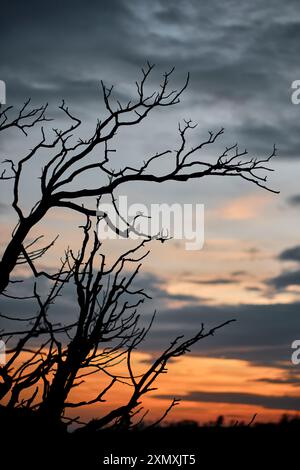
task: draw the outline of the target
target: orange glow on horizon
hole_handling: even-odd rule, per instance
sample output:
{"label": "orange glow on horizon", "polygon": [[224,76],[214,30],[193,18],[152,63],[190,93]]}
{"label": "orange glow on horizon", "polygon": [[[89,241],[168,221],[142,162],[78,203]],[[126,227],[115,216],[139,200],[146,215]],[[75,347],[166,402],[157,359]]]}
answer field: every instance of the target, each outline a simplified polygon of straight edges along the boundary
{"label": "orange glow on horizon", "polygon": [[[152,392],[144,397],[143,401],[144,411],[150,410],[147,416],[147,421],[154,421],[160,417],[171,402],[172,397],[182,398],[180,405],[174,408],[168,416],[167,421],[194,420],[203,423],[216,420],[219,415],[223,415],[227,423],[238,420],[249,422],[254,413],[258,414],[257,421],[278,421],[283,414],[288,411],[281,409],[271,409],[261,406],[236,403],[232,404],[219,402],[196,402],[183,399],[190,391],[213,392],[225,392],[248,393],[266,396],[270,395],[278,397],[284,395],[295,396],[295,388],[291,385],[256,382],[259,378],[277,379],[282,376],[282,370],[272,368],[255,366],[245,361],[228,359],[204,358],[193,356],[186,356],[175,360],[168,367],[168,374],[161,376],[154,386],[158,387],[157,391]],[[107,394],[107,402],[84,407],[80,410],[83,421],[92,419],[104,414],[114,407],[122,405],[130,393],[129,387],[118,386]],[[94,375],[87,378],[85,383],[80,389],[75,388],[72,394],[72,401],[81,400],[94,397],[99,393],[101,381]],[[143,353],[136,353],[135,371],[138,373],[146,367],[143,362],[149,360],[151,355]],[[71,416],[78,416],[79,410],[72,410]],[[162,395],[168,395],[171,399],[155,398]],[[296,411],[289,411],[293,415]]]}

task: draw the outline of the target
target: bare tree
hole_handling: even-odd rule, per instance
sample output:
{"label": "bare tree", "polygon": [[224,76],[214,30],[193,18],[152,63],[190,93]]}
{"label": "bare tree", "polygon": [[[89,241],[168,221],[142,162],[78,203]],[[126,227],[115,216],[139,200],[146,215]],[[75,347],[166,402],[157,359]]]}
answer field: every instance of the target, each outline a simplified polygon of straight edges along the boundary
{"label": "bare tree", "polygon": [[[13,322],[29,324],[24,328],[3,332],[0,336],[7,340],[9,359],[0,370],[2,381],[0,385],[0,398],[6,397],[10,409],[23,407],[34,411],[46,421],[58,426],[62,418],[69,423],[75,421],[68,416],[68,410],[105,401],[107,393],[116,384],[122,384],[131,390],[129,398],[125,404],[110,411],[86,424],[82,429],[96,430],[109,426],[126,428],[136,426],[143,420],[147,412],[138,420],[134,418],[143,410],[142,397],[149,392],[155,390],[154,383],[160,375],[167,372],[167,364],[169,360],[183,355],[190,350],[191,346],[233,321],[230,320],[206,331],[203,324],[193,337],[186,339],[180,335],[141,373],[135,373],[132,359],[134,352],[145,338],[151,327],[154,315],[147,326],[140,326],[140,316],[137,309],[149,295],[142,289],[134,289],[134,280],[139,271],[142,261],[149,252],[146,247],[150,240],[144,240],[118,257],[109,268],[105,257],[101,251],[101,244],[95,232],[91,235],[91,222],[89,217],[84,227],[84,235],[81,248],[76,255],[71,250],[67,250],[60,271],[44,301],[35,283],[33,297],[37,302],[38,310],[36,315],[28,319],[14,317]],[[56,300],[66,283],[73,282],[76,288],[77,310],[74,314],[74,322],[67,324],[53,322],[57,315],[51,314]],[[99,393],[87,401],[69,402],[69,396],[74,387],[80,387],[85,378],[94,374],[99,378]],[[175,397],[169,407],[158,421],[159,423],[178,402]],[[124,366],[122,373],[116,371],[122,362]],[[100,379],[104,376],[107,380],[106,385]]]}
{"label": "bare tree", "polygon": [[[265,172],[272,170],[266,165],[275,154],[275,147],[270,155],[264,159],[241,159],[247,155],[247,151],[240,151],[236,144],[228,148],[212,162],[199,157],[199,150],[214,144],[223,131],[209,132],[208,138],[192,147],[187,143],[188,133],[195,127],[189,119],[179,126],[181,144],[175,152],[169,148],[145,159],[144,163],[137,167],[128,166],[125,161],[120,171],[109,168],[110,154],[114,149],[108,147],[121,128],[139,124],[156,108],[173,106],[179,103],[182,94],[188,85],[189,76],[180,90],[170,90],[169,81],[174,69],[164,74],[159,90],[152,93],[146,93],[146,85],[154,66],[148,63],[142,71],[142,79],[136,83],[137,97],[135,101],[122,105],[118,100],[115,106],[112,100],[112,87],[108,88],[102,82],[102,88],[106,114],[102,121],[98,121],[92,134],[87,140],[80,139],[74,143],[73,134],[81,126],[81,121],[71,113],[63,101],[60,109],[70,121],[70,125],[64,130],[54,129],[54,137],[47,137],[42,124],[50,120],[46,117],[47,105],[29,110],[29,100],[15,117],[11,117],[12,107],[0,108],[0,131],[17,128],[25,135],[34,127],[41,125],[41,138],[32,149],[17,162],[5,160],[7,166],[0,175],[1,180],[13,180],[13,199],[12,206],[18,216],[18,223],[0,261],[0,292],[4,291],[8,285],[11,273],[18,262],[24,262],[24,257],[33,261],[37,254],[35,250],[28,252],[25,247],[26,237],[34,226],[41,221],[47,212],[54,207],[64,207],[94,217],[97,212],[96,208],[88,208],[81,205],[82,198],[98,198],[104,195],[112,195],[114,190],[124,183],[141,181],[160,183],[168,181],[186,181],[211,175],[224,176],[238,176],[268,190],[272,191],[266,184]],[[24,169],[44,149],[49,150],[49,158],[41,173],[40,198],[26,215],[19,204],[19,191]],[[93,187],[86,187],[74,190],[70,189],[70,184],[82,176],[86,175],[91,170],[97,170],[108,179],[108,183]],[[161,175],[151,169],[155,163],[167,155],[172,159],[172,169]],[[103,148],[103,157],[101,161],[91,162],[89,158],[96,147]]]}
{"label": "bare tree", "polygon": [[[27,264],[31,270],[35,281],[30,299],[36,301],[37,311],[28,318],[1,314],[2,318],[17,325],[15,329],[0,331],[0,335],[8,346],[8,361],[0,370],[0,398],[6,400],[8,409],[27,408],[44,419],[50,416],[53,423],[74,421],[68,414],[68,410],[104,401],[110,390],[118,383],[130,388],[129,400],[122,406],[114,409],[85,425],[83,429],[98,429],[109,426],[133,427],[143,420],[142,397],[153,389],[155,380],[167,370],[167,363],[172,358],[182,356],[196,343],[234,320],[230,320],[207,330],[202,326],[192,338],[177,337],[142,373],[135,373],[133,359],[135,351],[145,338],[151,327],[154,316],[147,326],[140,320],[139,307],[149,295],[142,289],[134,289],[134,282],[143,260],[148,254],[147,246],[154,239],[165,241],[162,234],[150,235],[144,234],[139,243],[115,259],[110,265],[102,251],[101,242],[93,231],[92,219],[97,223],[100,217],[111,227],[111,221],[106,213],[99,214],[96,207],[87,207],[82,204],[83,199],[90,198],[94,201],[109,194],[117,211],[113,192],[121,185],[128,182],[147,182],[186,181],[211,175],[222,176],[238,176],[267,190],[275,192],[267,186],[265,172],[272,170],[266,165],[275,154],[275,148],[266,159],[245,158],[247,151],[240,151],[237,144],[225,149],[212,163],[199,157],[201,149],[214,144],[223,131],[209,132],[208,139],[190,147],[187,140],[188,134],[195,127],[189,119],[179,126],[180,146],[174,151],[168,149],[150,156],[139,167],[128,166],[124,161],[121,170],[111,170],[110,153],[114,151],[109,145],[121,127],[136,125],[145,119],[153,109],[177,104],[188,83],[188,78],[180,90],[169,90],[169,80],[173,70],[164,75],[158,92],[147,94],[144,87],[154,66],[147,64],[140,81],[136,83],[137,99],[124,105],[118,102],[115,108],[112,102],[112,89],[101,83],[107,116],[96,124],[95,130],[88,139],[74,142],[73,135],[82,122],[71,113],[63,101],[60,110],[72,121],[66,130],[54,130],[54,137],[49,139],[41,126],[41,138],[29,152],[17,162],[6,160],[7,167],[1,172],[1,180],[13,180],[13,206],[19,220],[0,262],[0,288],[2,295],[25,301],[23,297],[6,290],[10,281],[14,287],[16,281],[9,277],[17,264]],[[37,270],[36,263],[56,241],[40,248],[35,247],[41,236],[26,242],[29,231],[54,207],[64,207],[86,216],[81,247],[76,254],[68,247],[58,273],[53,274]],[[40,197],[26,215],[20,204],[20,186],[25,167],[45,148],[50,153],[47,162],[41,170]],[[49,121],[46,115],[47,105],[30,110],[27,101],[15,118],[10,118],[11,107],[0,109],[0,131],[17,128],[26,135],[30,129]],[[75,285],[77,310],[69,325],[55,315],[57,300],[67,285]],[[80,387],[85,378],[94,374],[106,378],[106,385],[99,379],[99,394],[85,401],[71,402],[70,395],[75,387]],[[71,184],[91,170],[98,170],[109,181],[96,187],[70,188]],[[161,174],[150,169],[167,154],[170,158],[171,169]],[[49,291],[46,297],[40,294],[37,281],[41,275],[48,279]],[[97,145],[103,150],[103,158],[94,162],[89,159]],[[125,220],[125,236],[135,229],[134,225]],[[175,398],[161,419],[178,403]],[[117,370],[121,362],[127,371],[121,374]],[[140,413],[141,419],[134,418]]]}

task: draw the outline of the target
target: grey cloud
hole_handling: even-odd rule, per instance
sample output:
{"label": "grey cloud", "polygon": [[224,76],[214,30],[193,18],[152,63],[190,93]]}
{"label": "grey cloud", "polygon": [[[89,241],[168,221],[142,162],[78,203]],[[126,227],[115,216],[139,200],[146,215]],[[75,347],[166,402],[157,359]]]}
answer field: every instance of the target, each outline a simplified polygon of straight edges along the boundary
{"label": "grey cloud", "polygon": [[258,292],[262,291],[262,288],[261,288],[257,286],[246,286],[246,290],[250,292]]}
{"label": "grey cloud", "polygon": [[222,109],[232,116],[227,122],[231,136],[254,153],[269,154],[273,142],[277,143],[281,156],[299,157],[298,107],[292,105],[290,99],[290,86],[292,81],[298,78],[298,46],[300,37],[299,18],[299,4],[293,0],[283,3],[278,0],[272,3],[272,8],[256,1],[246,4],[235,0],[225,4],[217,0],[210,2],[173,2],[157,0],[151,2],[132,0],[128,2],[118,0],[90,1],[88,6],[78,1],[44,3],[42,10],[37,0],[19,4],[17,10],[12,2],[4,4],[2,14],[5,20],[2,30],[4,41],[7,45],[2,54],[1,78],[7,80],[8,94],[13,101],[23,99],[32,94],[39,101],[67,99],[75,106],[92,107],[97,99],[97,82],[101,77],[120,86],[120,94],[136,79],[136,69],[148,59],[159,64],[162,70],[175,65],[178,71],[174,81],[181,80],[184,74],[190,70],[192,76],[185,106],[189,103],[189,112],[197,110],[200,121],[202,112],[214,118],[216,128],[225,123],[215,109]]}
{"label": "grey cloud", "polygon": [[275,288],[279,290],[283,290],[290,286],[295,286],[300,284],[300,270],[295,270],[293,271],[287,271],[280,274],[279,275],[267,280],[266,284]]}
{"label": "grey cloud", "polygon": [[288,375],[284,378],[260,378],[255,381],[258,382],[271,384],[286,385],[291,385],[296,387],[300,387],[300,376],[296,374],[286,374]]}
{"label": "grey cloud", "polygon": [[[0,303],[0,312],[11,317],[27,318],[33,316],[38,309],[38,305],[36,299],[32,298],[34,282],[37,282],[37,290],[41,296],[46,296],[50,290],[51,286],[50,281],[42,276],[37,280],[31,277],[20,282],[12,284],[7,293],[8,297],[5,294],[1,296]],[[178,294],[168,294],[166,290],[164,281],[160,278],[150,273],[141,273],[134,281],[132,285],[133,292],[142,289],[154,300],[148,300],[145,304],[144,311],[151,314],[155,308],[165,309],[168,301],[176,301],[193,305],[199,303],[200,301],[204,302],[210,299],[196,297],[192,295]],[[50,312],[51,317],[62,323],[69,323],[75,320],[78,310],[78,306],[76,300],[76,291],[73,283],[70,281],[64,285],[61,296],[56,299],[55,304],[51,307]],[[5,319],[0,319],[1,328],[11,328],[14,324],[14,329],[16,324]],[[128,300],[132,301],[132,296],[128,295]],[[12,298],[14,295],[21,299]],[[123,300],[127,299],[124,295]],[[155,307],[152,306],[155,302]],[[25,326],[22,323],[21,327]],[[25,299],[21,298],[28,297]]]}
{"label": "grey cloud", "polygon": [[205,357],[216,357],[232,359],[240,359],[252,362],[253,364],[287,368],[293,371],[294,367],[291,363],[291,342],[300,335],[299,320],[300,303],[289,304],[259,305],[254,304],[242,305],[216,306],[201,305],[197,306],[187,306],[182,308],[159,311],[150,336],[144,347],[150,350],[158,350],[166,343],[179,334],[192,335],[200,328],[202,321],[207,330],[230,319],[236,319],[237,321],[216,332],[214,336],[201,341],[193,347],[193,354],[199,354]]}
{"label": "grey cloud", "polygon": [[[158,312],[152,328],[143,345],[143,350],[151,352],[159,351],[167,346],[169,342],[179,335],[192,336],[201,328],[201,323],[205,325],[206,330],[231,319],[238,320],[218,331],[214,336],[206,338],[193,347],[192,353],[204,357],[214,357],[245,360],[254,364],[271,366],[293,371],[296,367],[291,364],[292,343],[300,334],[299,319],[300,303],[265,305],[228,305],[214,306],[205,304],[201,299],[183,295],[169,295],[161,279],[145,272],[134,285],[134,289],[144,288],[152,296],[152,300],[147,300],[141,309],[141,323],[148,323],[154,310]],[[76,296],[73,285],[69,282],[65,287],[62,295],[51,309],[51,318],[62,323],[71,323],[77,313]],[[10,315],[29,317],[37,310],[37,305],[33,300],[19,301],[1,297],[1,312]],[[32,280],[28,279],[26,283],[14,285],[10,292],[17,291],[19,296],[24,295],[31,295]],[[39,284],[39,291],[45,296],[49,287],[48,281],[40,279]],[[167,303],[172,300],[184,301],[185,306],[178,308],[169,308]],[[13,323],[1,319],[1,328],[11,328]]]}
{"label": "grey cloud", "polygon": [[213,278],[215,279],[207,280],[200,280],[202,279],[196,280],[190,280],[188,281],[195,284],[212,285],[228,284],[240,282],[236,279],[218,278]]}
{"label": "grey cloud", "polygon": [[300,262],[300,246],[295,246],[284,250],[280,253],[278,258],[281,260],[286,261],[291,261]]}
{"label": "grey cloud", "polygon": [[[236,392],[211,392],[193,391],[184,396],[184,400],[189,401],[213,403],[218,403],[239,404],[261,406],[268,409],[279,409],[291,411],[300,409],[300,396],[291,396],[283,395],[275,396]],[[155,397],[160,399],[165,398],[173,398],[168,395],[159,395]]]}
{"label": "grey cloud", "polygon": [[[294,269],[292,270],[286,270],[278,275],[268,279],[265,282],[266,286],[270,286],[278,290],[284,290],[291,286],[296,286],[300,284],[300,269]],[[286,249],[279,253],[278,258],[281,261],[292,261],[298,263],[300,262],[300,246],[297,245]]]}
{"label": "grey cloud", "polygon": [[292,206],[296,206],[300,205],[300,194],[295,194],[297,195],[291,196],[288,200],[288,201]]}
{"label": "grey cloud", "polygon": [[57,8],[51,3],[45,3],[42,12],[38,1],[33,1],[19,5],[17,13],[13,5],[6,4],[2,13],[7,26],[2,32],[8,47],[3,49],[1,73],[7,84],[8,98],[14,101],[21,100],[33,95],[36,100],[44,101],[49,98],[56,101],[62,98],[72,99],[74,105],[84,103],[88,106],[97,96],[95,84],[102,78],[120,77],[119,70],[126,76],[126,69],[130,68],[130,57],[134,48],[132,36],[129,32],[128,21],[131,14],[126,3],[120,0],[104,1],[100,3],[92,0],[87,8],[80,1],[57,3]]}

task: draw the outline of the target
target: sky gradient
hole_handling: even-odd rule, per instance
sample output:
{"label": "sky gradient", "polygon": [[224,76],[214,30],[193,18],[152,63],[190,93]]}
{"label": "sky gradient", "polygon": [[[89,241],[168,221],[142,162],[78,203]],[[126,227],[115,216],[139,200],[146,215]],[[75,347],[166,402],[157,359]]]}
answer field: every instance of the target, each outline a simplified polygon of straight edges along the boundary
{"label": "sky gradient", "polygon": [[[190,142],[207,138],[207,133],[225,126],[225,132],[216,145],[206,149],[207,158],[215,158],[224,148],[237,142],[241,149],[247,148],[250,156],[264,157],[269,155],[275,143],[279,154],[271,164],[275,171],[269,175],[269,186],[281,192],[277,196],[237,178],[208,178],[186,184],[170,183],[158,186],[139,184],[121,187],[119,194],[127,194],[130,202],[153,203],[203,203],[205,207],[205,245],[201,251],[185,251],[183,242],[174,240],[164,244],[154,243],[138,281],[153,297],[142,310],[146,321],[155,308],[158,312],[155,324],[137,360],[142,362],[163,348],[179,333],[193,334],[202,321],[209,327],[232,318],[237,321],[194,347],[191,355],[174,362],[159,389],[146,402],[156,417],[175,394],[185,399],[169,418],[174,420],[195,418],[203,422],[223,414],[228,419],[250,419],[257,411],[260,420],[276,420],[283,412],[293,413],[300,409],[300,368],[291,363],[291,343],[300,337],[300,217],[300,152],[300,107],[291,103],[291,83],[299,78],[300,4],[295,1],[250,2],[192,1],[101,0],[88,2],[70,1],[7,3],[2,6],[2,12],[0,78],[6,82],[8,103],[18,106],[30,97],[35,105],[49,102],[49,112],[61,127],[65,124],[57,109],[63,98],[83,123],[84,136],[104,113],[99,84],[101,79],[115,87],[115,97],[125,103],[135,94],[134,83],[140,76],[140,68],[147,60],[158,65],[150,84],[155,88],[162,72],[175,66],[174,87],[179,87],[188,72],[192,77],[180,105],[156,112],[138,128],[126,129],[117,136],[115,162],[117,170],[124,161],[139,162],[149,155],[178,145],[177,121],[191,118],[198,123]],[[40,266],[54,269],[67,244],[76,247],[80,240],[80,216],[57,209],[49,212],[43,222],[30,235],[31,240],[42,232],[49,241],[61,232],[56,245],[40,262]],[[21,157],[37,136],[34,132],[28,137],[7,133],[0,141],[1,160]],[[10,207],[9,183],[1,184],[1,247],[5,246],[16,221]],[[29,208],[37,196],[39,170],[46,156],[41,155],[27,173],[23,183],[23,208]],[[64,298],[56,306],[56,315],[68,320],[74,310],[74,292],[67,286]],[[0,311],[15,312],[21,305],[3,298]],[[107,250],[113,253],[128,242],[107,242]],[[21,306],[25,316],[33,309],[29,300]],[[94,407],[83,412],[85,417],[96,415],[99,411]],[[92,380],[84,385],[86,392],[93,391],[96,385]],[[28,292],[31,279],[18,289]],[[119,401],[125,392],[117,392],[113,399]],[[46,289],[46,281],[40,281],[41,293]],[[14,275],[29,274],[19,268]],[[92,177],[83,183],[87,186],[93,182]]]}

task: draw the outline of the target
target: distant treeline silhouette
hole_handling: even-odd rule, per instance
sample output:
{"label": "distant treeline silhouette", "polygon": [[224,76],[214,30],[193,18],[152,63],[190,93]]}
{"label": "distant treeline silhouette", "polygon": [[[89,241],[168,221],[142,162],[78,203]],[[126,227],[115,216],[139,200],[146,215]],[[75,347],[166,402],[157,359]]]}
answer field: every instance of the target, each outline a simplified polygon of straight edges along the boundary
{"label": "distant treeline silhouette", "polygon": [[[133,429],[115,429],[89,430],[85,432],[67,431],[67,427],[51,429],[51,421],[48,428],[42,427],[46,424],[41,421],[39,426],[37,415],[29,410],[19,409],[13,419],[7,407],[0,407],[0,421],[6,437],[2,440],[3,448],[7,449],[11,446],[19,449],[13,460],[20,465],[31,464],[30,468],[37,468],[46,454],[48,464],[71,465],[77,468],[78,464],[84,464],[86,468],[97,465],[101,468],[105,458],[116,458],[123,456],[138,456],[141,460],[150,455],[195,455],[196,461],[194,468],[206,468],[203,463],[209,461],[212,466],[230,464],[232,468],[245,468],[241,464],[240,455],[250,463],[261,469],[264,464],[268,469],[272,465],[281,463],[283,468],[287,468],[288,462],[292,464],[297,461],[297,456],[300,433],[300,417],[296,415],[284,415],[276,422],[263,422],[255,421],[250,424],[245,421],[233,421],[227,425],[221,415],[214,421],[202,424],[192,420],[166,423],[152,428],[147,426]],[[139,463],[134,468],[144,468],[144,464]]]}

